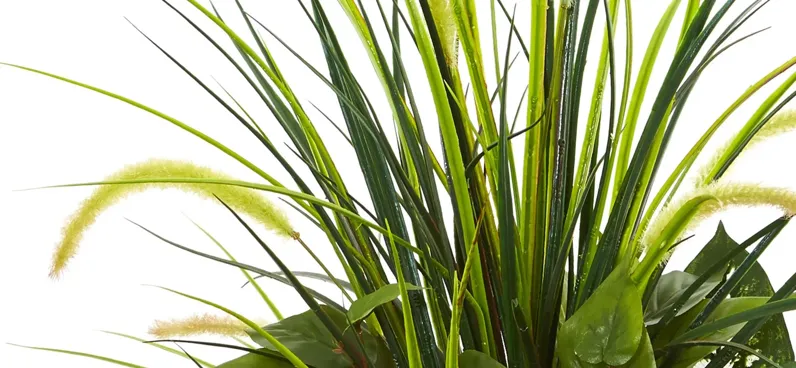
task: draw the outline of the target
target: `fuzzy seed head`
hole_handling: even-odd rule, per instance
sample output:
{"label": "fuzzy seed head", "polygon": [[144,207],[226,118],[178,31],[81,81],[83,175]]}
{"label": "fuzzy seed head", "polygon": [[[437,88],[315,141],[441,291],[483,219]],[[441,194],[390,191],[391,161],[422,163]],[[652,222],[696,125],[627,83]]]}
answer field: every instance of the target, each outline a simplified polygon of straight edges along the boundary
{"label": "fuzzy seed head", "polygon": [[207,314],[203,314],[182,319],[158,320],[149,328],[149,334],[161,339],[165,339],[203,335],[211,335],[231,337],[235,337],[246,336],[246,331],[248,327],[237,319],[227,316],[218,316]]}
{"label": "fuzzy seed head", "polygon": [[[780,112],[772,117],[766,124],[761,127],[744,148],[741,154],[748,152],[750,148],[777,136],[796,130],[796,109]],[[699,170],[696,180],[697,185],[704,185],[710,182],[712,178],[710,178],[711,172],[715,167],[719,165],[724,154],[729,151],[733,141],[731,140],[715,152],[714,156]]]}
{"label": "fuzzy seed head", "polygon": [[[62,237],[52,257],[50,277],[57,278],[62,274],[69,260],[74,257],[84,233],[95,221],[100,214],[110,207],[131,194],[154,188],[175,188],[208,199],[215,200],[214,195],[220,198],[232,208],[241,213],[248,215],[267,228],[284,237],[290,237],[295,233],[286,217],[277,206],[253,189],[226,185],[194,183],[153,183],[149,184],[137,184],[101,185],[88,197],[72,215],[62,230]],[[155,159],[127,166],[106,178],[104,181],[116,181],[142,179],[171,178],[212,179],[232,180],[229,176],[205,167],[199,166],[188,162],[158,159]]]}
{"label": "fuzzy seed head", "polygon": [[765,206],[774,207],[784,212],[785,216],[793,216],[796,212],[796,192],[787,188],[771,187],[757,184],[725,182],[720,181],[696,189],[679,200],[669,204],[658,214],[645,230],[642,239],[642,245],[656,247],[660,246],[657,238],[674,218],[679,209],[690,200],[702,196],[710,196],[716,199],[703,202],[699,209],[689,223],[684,232],[692,229],[704,219],[725,209],[733,207],[752,207]]}

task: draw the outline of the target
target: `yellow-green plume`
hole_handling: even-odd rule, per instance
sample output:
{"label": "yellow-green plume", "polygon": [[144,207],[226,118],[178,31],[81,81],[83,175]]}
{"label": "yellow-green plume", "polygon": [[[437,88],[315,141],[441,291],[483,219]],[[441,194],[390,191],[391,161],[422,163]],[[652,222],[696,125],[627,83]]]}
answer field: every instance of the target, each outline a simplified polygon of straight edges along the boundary
{"label": "yellow-green plume", "polygon": [[774,137],[779,135],[796,129],[796,110],[791,110],[778,113],[756,133],[747,146],[748,147],[764,141],[769,138]]}
{"label": "yellow-green plume", "polygon": [[457,66],[457,47],[458,43],[455,19],[453,12],[453,7],[452,0],[430,0],[429,5],[441,43],[443,47],[443,52],[446,58],[448,65],[453,66]]}
{"label": "yellow-green plume", "polygon": [[[145,184],[115,184],[99,186],[90,197],[84,200],[77,211],[73,214],[64,227],[62,238],[53,256],[50,273],[50,277],[57,278],[62,273],[68,262],[76,253],[84,232],[91,226],[102,212],[130,194],[153,188],[177,188],[212,200],[215,194],[235,210],[252,217],[264,226],[282,236],[297,236],[286,216],[275,205],[253,189],[226,185],[195,183],[147,183]],[[208,168],[181,161],[154,159],[128,166],[106,178],[107,182],[116,181],[168,178],[213,179],[232,180],[228,176]]]}
{"label": "yellow-green plume", "polygon": [[[796,110],[789,110],[777,114],[770,119],[752,138],[744,148],[744,153],[752,147],[769,139],[791,131],[796,130]],[[718,165],[721,158],[730,148],[732,144],[732,140],[730,140],[720,149],[716,151],[715,155],[702,167],[698,174],[696,181],[697,185],[705,185],[711,181],[709,177],[711,171]]]}
{"label": "yellow-green plume", "polygon": [[188,317],[184,319],[160,320],[156,320],[153,325],[149,328],[149,334],[161,339],[165,339],[203,335],[212,335],[232,337],[246,336],[246,332],[248,327],[237,319],[227,316],[218,316],[207,314]]}
{"label": "yellow-green plume", "polygon": [[714,198],[701,203],[698,209],[690,220],[688,225],[682,232],[694,227],[702,220],[728,207],[743,206],[770,206],[780,209],[788,216],[796,215],[796,192],[787,188],[769,187],[757,184],[718,182],[698,188],[683,198],[666,206],[655,218],[645,230],[641,242],[644,246],[657,248],[664,245],[658,243],[668,239],[659,239],[661,235],[669,224],[674,221],[679,210],[692,199],[706,196]]}

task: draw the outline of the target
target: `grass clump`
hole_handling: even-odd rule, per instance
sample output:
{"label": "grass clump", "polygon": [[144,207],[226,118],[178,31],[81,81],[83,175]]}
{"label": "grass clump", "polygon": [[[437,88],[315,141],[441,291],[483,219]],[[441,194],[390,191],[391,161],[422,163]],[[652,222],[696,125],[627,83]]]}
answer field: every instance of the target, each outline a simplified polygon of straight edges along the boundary
{"label": "grass clump", "polygon": [[[84,232],[100,212],[131,191],[169,185],[220,201],[277,265],[270,271],[231,257],[218,258],[151,233],[171,246],[243,270],[249,282],[260,276],[291,286],[309,309],[283,319],[260,285],[257,289],[280,320],[264,327],[218,304],[185,294],[175,293],[220,309],[247,326],[256,347],[225,345],[246,354],[219,367],[233,368],[298,366],[427,368],[490,367],[689,367],[699,363],[714,368],[756,361],[778,368],[794,362],[794,351],[781,313],[796,309],[796,274],[776,290],[757,260],[796,213],[796,195],[792,190],[723,179],[728,168],[748,148],[796,126],[792,112],[782,112],[794,96],[796,58],[785,61],[735,98],[669,174],[661,169],[693,91],[711,65],[760,32],[746,30],[746,23],[768,5],[767,1],[672,0],[660,15],[649,43],[635,41],[632,0],[531,0],[529,24],[517,23],[516,10],[501,0],[489,0],[490,12],[481,14],[475,0],[297,1],[297,31],[314,33],[324,61],[313,65],[237,0],[222,9],[200,0],[164,1],[186,27],[195,30],[235,69],[271,114],[272,123],[264,130],[225,89],[225,98],[149,37],[144,36],[168,59],[255,137],[280,165],[265,170],[209,136],[164,113],[109,91],[28,67],[8,65],[92,90],[157,116],[199,138],[255,172],[265,183],[235,181],[207,168],[170,161],[151,161],[124,169],[96,185],[101,185],[70,221],[52,269],[59,274]],[[734,241],[721,226],[684,271],[665,272],[667,260],[701,220],[731,206],[775,206],[782,215],[744,241]],[[299,82],[281,73],[283,63],[298,63],[327,87],[338,104],[339,126],[352,146],[366,189],[356,190],[332,144],[316,127],[336,121],[324,112],[319,120],[306,111]],[[681,185],[715,132],[743,105],[779,76],[790,73],[760,104],[747,122],[699,173],[694,188]],[[334,251],[337,259],[318,259],[278,210],[255,191],[279,193],[315,227],[301,231],[317,231]],[[239,214],[247,215],[279,235],[294,237],[325,272],[289,269],[275,250]],[[154,333],[163,337],[238,328],[238,322],[199,318],[163,324]],[[309,277],[336,286],[352,303],[351,309],[370,311],[363,319],[348,320],[346,307],[302,282]],[[382,90],[366,93],[361,84],[362,71],[353,69],[352,45],[364,49]],[[639,72],[634,73],[631,61],[638,45],[647,45]],[[343,27],[354,27],[360,44],[337,36]],[[274,128],[287,134],[287,149],[271,141]],[[419,90],[428,91],[433,108],[421,109]],[[344,21],[330,16],[331,6],[348,16]],[[521,81],[509,72],[520,67],[528,71]],[[337,261],[344,272],[334,275],[327,266]],[[291,178],[287,184],[273,179],[276,171]],[[273,57],[275,48],[288,51],[287,59]],[[675,49],[663,48],[665,39],[677,39]],[[375,107],[376,97],[387,101],[388,110]],[[665,76],[659,84],[651,83],[653,73]],[[594,75],[586,72],[587,61],[597,67]],[[441,141],[441,151],[428,142]]]}

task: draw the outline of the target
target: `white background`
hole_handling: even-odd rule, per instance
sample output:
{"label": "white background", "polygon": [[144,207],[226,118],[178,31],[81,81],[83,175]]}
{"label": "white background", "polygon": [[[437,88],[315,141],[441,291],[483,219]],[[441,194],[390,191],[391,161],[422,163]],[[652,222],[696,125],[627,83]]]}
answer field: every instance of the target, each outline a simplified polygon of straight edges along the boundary
{"label": "white background", "polygon": [[[50,255],[68,216],[92,190],[88,188],[12,191],[44,185],[98,180],[123,165],[157,157],[189,160],[213,167],[244,180],[257,181],[257,177],[229,157],[162,120],[124,104],[74,86],[7,67],[0,67],[0,341],[93,352],[155,367],[190,367],[192,363],[134,342],[101,334],[101,329],[143,336],[153,320],[213,311],[203,305],[142,284],[159,284],[213,300],[265,322],[273,319],[252,288],[239,289],[244,280],[238,270],[190,255],[162,243],[125,221],[128,217],[175,241],[216,254],[217,250],[185,217],[197,220],[244,261],[273,269],[273,264],[236,222],[217,204],[174,191],[155,191],[137,195],[105,212],[85,236],[79,253],[60,282],[47,278]],[[0,0],[0,60],[53,72],[116,92],[159,109],[220,140],[280,179],[287,177],[267,152],[237,122],[125,22],[126,16],[213,87],[212,75],[247,105],[276,143],[285,139],[273,118],[212,47],[162,3],[154,0],[24,0]],[[692,96],[662,170],[667,173],[701,133],[746,87],[796,53],[796,1],[773,0],[739,35],[770,25],[774,28],[726,53],[706,72]],[[249,10],[316,65],[324,65],[319,45],[306,19],[292,0],[244,1]],[[794,134],[779,138],[749,154],[735,166],[731,179],[786,186],[796,190],[796,174],[792,171]],[[680,268],[711,235],[720,217],[736,240],[745,238],[778,215],[771,209],[732,210],[707,222],[671,264]],[[333,95],[272,39],[267,38],[280,66],[305,105],[313,101],[341,123]],[[358,39],[334,1],[324,1],[363,83],[388,122],[389,112]],[[100,362],[1,345],[0,367],[108,366]],[[777,288],[792,274],[796,229],[788,227],[760,260]],[[362,182],[350,146],[314,111],[310,111],[355,193],[362,193]],[[665,1],[635,0],[635,67],[639,62]],[[294,269],[314,270],[312,262],[295,243],[261,233]],[[306,309],[291,289],[275,283],[262,283],[287,316]],[[309,224],[293,212],[288,212],[295,226],[324,259],[335,259],[326,241]],[[709,146],[714,147],[745,122],[763,95],[740,108]],[[424,77],[415,54],[410,56],[409,66],[427,122],[433,120],[428,92],[420,88]],[[185,346],[197,356],[218,362],[236,354],[226,351]],[[231,0],[218,0],[219,8],[233,24],[237,18]],[[522,89],[526,79],[523,66],[511,71],[513,87]],[[519,1],[517,24],[527,26],[528,0]],[[488,38],[488,5],[482,13],[482,33]],[[669,59],[662,60],[652,83],[658,83]],[[662,54],[672,53],[673,44],[669,38]],[[729,18],[750,1],[739,1]],[[175,0],[180,9],[190,10],[185,2]],[[679,31],[680,13],[671,28]],[[227,41],[219,32],[211,32],[220,41]],[[203,20],[195,11],[187,12],[195,19]],[[795,316],[786,316],[793,328]]]}

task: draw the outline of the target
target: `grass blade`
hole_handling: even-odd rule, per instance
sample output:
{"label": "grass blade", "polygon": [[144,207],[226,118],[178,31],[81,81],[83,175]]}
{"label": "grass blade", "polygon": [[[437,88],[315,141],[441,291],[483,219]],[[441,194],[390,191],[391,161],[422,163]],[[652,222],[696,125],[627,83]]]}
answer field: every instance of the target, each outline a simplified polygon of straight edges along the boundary
{"label": "grass blade", "polygon": [[[183,351],[177,350],[158,343],[148,343],[152,346],[162,350],[185,358],[189,358],[200,364],[202,366],[208,368],[215,368],[215,365],[201,359],[193,357],[189,357],[188,354]],[[147,342],[147,340],[139,338],[134,336],[116,332],[108,331],[102,331],[102,332],[140,342]]]}
{"label": "grass blade", "polygon": [[113,364],[126,367],[133,368],[146,368],[142,366],[102,356],[86,353],[68,350],[58,349],[39,347],[27,346],[8,343],[12,346],[25,348],[30,349],[53,352],[64,354],[84,357],[102,361]]}

